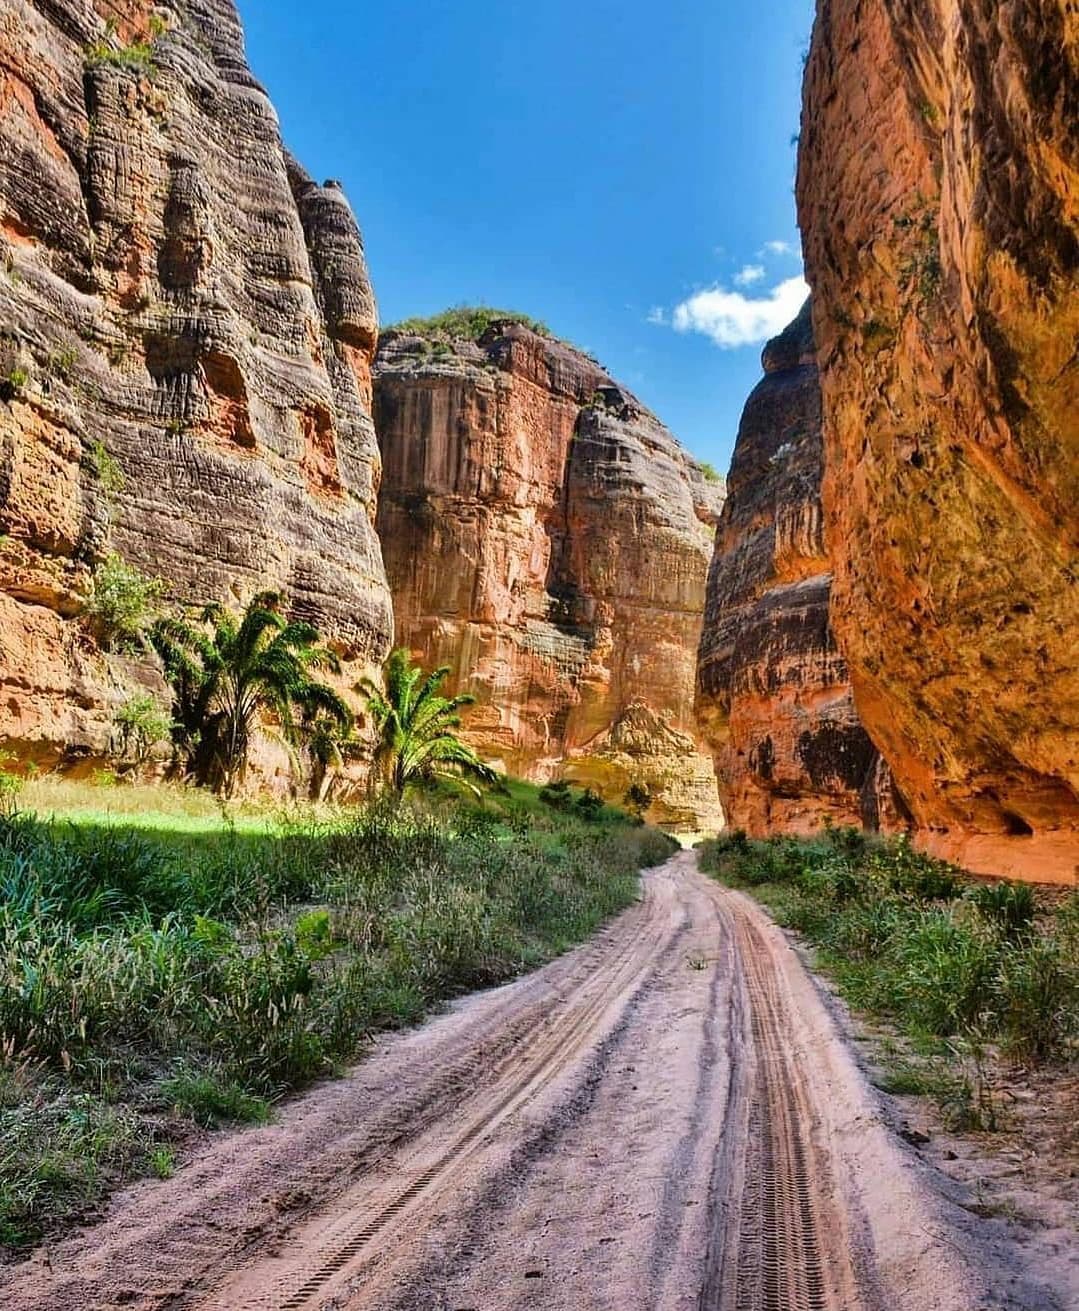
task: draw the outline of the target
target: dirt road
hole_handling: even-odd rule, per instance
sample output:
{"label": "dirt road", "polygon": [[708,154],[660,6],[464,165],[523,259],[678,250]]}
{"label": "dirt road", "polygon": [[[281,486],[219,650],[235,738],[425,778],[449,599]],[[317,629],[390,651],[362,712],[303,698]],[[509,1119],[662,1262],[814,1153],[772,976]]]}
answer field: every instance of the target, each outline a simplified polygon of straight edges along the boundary
{"label": "dirt road", "polygon": [[512,985],[471,997],[420,1030],[386,1039],[353,1073],[292,1102],[271,1127],[221,1136],[170,1181],[138,1185],[117,1200],[103,1222],[0,1276],[0,1303],[10,1311],[87,1311],[91,1308],[197,1308],[201,1311],[328,1308],[397,1311],[505,1311],[520,1307],[568,1311],[960,1311],[1028,1303],[992,1297],[911,1156],[886,1127],[822,999],[784,938],[748,900],[703,878],[687,853],[646,876],[641,899],[591,943]]}

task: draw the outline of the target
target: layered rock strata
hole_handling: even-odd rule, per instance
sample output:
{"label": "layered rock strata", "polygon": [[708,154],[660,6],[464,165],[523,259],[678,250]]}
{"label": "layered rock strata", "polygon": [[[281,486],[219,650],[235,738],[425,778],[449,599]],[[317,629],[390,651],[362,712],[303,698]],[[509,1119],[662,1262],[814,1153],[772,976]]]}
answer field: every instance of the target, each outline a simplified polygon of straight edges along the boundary
{"label": "layered rock strata", "polygon": [[363,666],[382,657],[392,636],[391,607],[374,526],[380,460],[369,408],[377,319],[357,223],[337,184],[315,185],[285,153],[274,108],[246,65],[240,21],[231,0],[152,6],[139,0],[11,0],[0,19],[0,377],[0,742],[46,764],[94,759],[106,750],[114,704],[126,695],[131,670],[95,649],[81,617],[96,569],[109,551],[164,581],[174,601],[240,601],[269,586],[286,591],[297,614],[315,621],[346,659]]}
{"label": "layered rock strata", "polygon": [[494,323],[478,341],[389,333],[383,338],[375,365],[375,415],[385,469],[378,524],[394,599],[398,639],[427,664],[449,664],[455,687],[473,692],[479,701],[468,720],[468,735],[481,752],[517,774],[539,780],[565,775],[619,798],[632,783],[642,783],[654,792],[653,818],[679,827],[715,826],[720,820],[711,762],[697,742],[693,711],[694,658],[701,625],[706,570],[721,492],[659,422],[587,356],[515,322]]}
{"label": "layered rock strata", "polygon": [[1079,13],[1064,0],[993,3],[952,0],[821,0],[806,75],[798,195],[820,368],[826,474],[823,499],[833,575],[830,619],[851,674],[860,717],[894,772],[926,848],[984,872],[1074,882],[1079,861],[1079,240]]}
{"label": "layered rock strata", "polygon": [[831,576],[820,501],[822,466],[819,387],[808,301],[799,317],[762,352],[765,375],[747,401],[736,443],[709,576],[698,671],[698,716],[714,752],[727,824],[756,836],[813,832],[824,822],[880,828],[898,819],[887,771],[856,714],[848,669],[834,642],[828,617]]}

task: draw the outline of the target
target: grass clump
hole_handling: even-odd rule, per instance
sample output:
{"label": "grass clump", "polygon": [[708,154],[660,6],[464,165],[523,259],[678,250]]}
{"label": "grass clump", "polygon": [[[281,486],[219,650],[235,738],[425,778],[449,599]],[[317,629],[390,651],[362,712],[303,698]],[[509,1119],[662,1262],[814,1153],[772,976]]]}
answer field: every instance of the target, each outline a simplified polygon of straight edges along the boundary
{"label": "grass clump", "polygon": [[485,305],[472,306],[460,305],[432,316],[407,318],[387,327],[385,331],[421,336],[433,341],[455,339],[478,341],[493,323],[506,320],[519,324],[544,337],[553,336],[546,324],[520,312],[493,308]]}
{"label": "grass clump", "polygon": [[819,961],[852,1005],[895,1026],[900,1033],[959,1068],[975,1071],[946,1090],[951,1103],[971,1103],[956,1119],[985,1124],[982,1067],[994,1053],[1027,1064],[1071,1064],[1079,1053],[1079,895],[1043,908],[1029,884],[977,884],[946,864],[915,852],[906,839],[874,840],[856,831],[839,829],[810,840],[783,838],[757,842],[739,833],[703,844],[701,867],[733,885],[747,887],[771,908],[778,921],[801,932],[817,949]]}
{"label": "grass clump", "polygon": [[227,1123],[250,1124],[264,1124],[270,1120],[272,1112],[270,1104],[266,1099],[249,1093],[238,1083],[212,1071],[200,1074],[179,1074],[165,1081],[161,1087],[161,1095],[171,1107],[187,1114],[202,1127],[214,1127]]}
{"label": "grass clump", "polygon": [[106,39],[99,39],[87,47],[84,57],[84,63],[87,68],[106,66],[122,68],[150,74],[157,70],[151,42],[145,41],[136,41],[126,45],[115,45]]}
{"label": "grass clump", "polygon": [[[184,1124],[259,1123],[275,1099],[354,1058],[375,1031],[414,1023],[456,992],[509,978],[580,941],[637,895],[639,868],[666,858],[675,847],[670,838],[605,807],[596,815],[554,811],[527,785],[510,780],[480,799],[462,800],[445,784],[429,785],[411,801],[390,800],[351,814],[315,808],[275,818],[268,811],[239,820],[201,795],[188,814],[176,789],[162,790],[164,812],[132,819],[106,810],[128,790],[112,788],[96,811],[69,785],[77,819],[16,814],[0,818],[0,1241],[15,1249],[59,1228],[125,1177],[171,1171]],[[49,790],[41,781],[29,793],[40,800]]]}

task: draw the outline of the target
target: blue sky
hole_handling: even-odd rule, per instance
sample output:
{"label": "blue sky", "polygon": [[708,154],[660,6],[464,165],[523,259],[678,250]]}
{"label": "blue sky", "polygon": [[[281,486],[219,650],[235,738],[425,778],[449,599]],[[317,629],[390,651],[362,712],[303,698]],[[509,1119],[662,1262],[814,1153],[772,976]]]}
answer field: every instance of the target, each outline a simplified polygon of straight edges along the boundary
{"label": "blue sky", "polygon": [[743,401],[759,376],[760,339],[796,312],[803,290],[792,194],[802,58],[811,25],[812,0],[668,0],[663,8],[643,0],[414,0],[409,4],[357,4],[350,0],[240,0],[252,65],[279,109],[286,143],[314,175],[342,180],[363,229],[383,322],[477,301],[525,311],[592,352],[662,418],[694,453],[726,471]]}

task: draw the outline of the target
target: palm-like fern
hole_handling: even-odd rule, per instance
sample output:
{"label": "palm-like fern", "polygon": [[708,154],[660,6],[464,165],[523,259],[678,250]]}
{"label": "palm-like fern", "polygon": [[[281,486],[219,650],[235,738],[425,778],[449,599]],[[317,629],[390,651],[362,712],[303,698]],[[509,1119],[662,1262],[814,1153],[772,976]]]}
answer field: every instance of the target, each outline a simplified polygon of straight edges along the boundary
{"label": "palm-like fern", "polygon": [[246,769],[252,739],[264,711],[276,718],[283,739],[290,748],[302,739],[304,724],[333,722],[345,736],[353,723],[348,704],[328,685],[311,676],[313,670],[340,670],[336,655],[321,644],[318,630],[309,623],[287,620],[282,613],[283,599],[277,592],[257,594],[239,617],[218,604],[205,607],[197,625],[177,618],[160,619],[151,632],[151,641],[161,658],[174,693],[175,745],[198,782],[208,784],[230,798]]}
{"label": "palm-like fern", "polygon": [[466,694],[446,698],[439,690],[449,671],[448,665],[427,673],[412,662],[407,648],[393,650],[384,665],[382,687],[365,678],[359,689],[365,698],[378,735],[375,759],[376,768],[386,786],[401,795],[411,783],[423,779],[451,777],[459,780],[471,778],[492,783],[498,776],[455,734],[461,723],[460,709],[473,703],[474,698]]}

